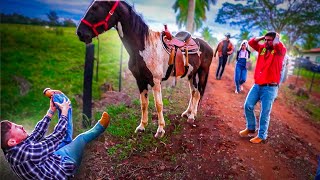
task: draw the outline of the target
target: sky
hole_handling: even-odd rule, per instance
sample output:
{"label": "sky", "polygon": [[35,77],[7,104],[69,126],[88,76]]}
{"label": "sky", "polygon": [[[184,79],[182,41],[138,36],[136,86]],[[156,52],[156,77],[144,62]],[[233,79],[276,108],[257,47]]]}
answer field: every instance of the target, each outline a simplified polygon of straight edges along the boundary
{"label": "sky", "polygon": [[[91,0],[0,0],[0,12],[7,14],[18,13],[30,17],[35,18],[48,19],[46,14],[51,11],[55,11],[60,18],[72,19],[76,24],[83,16],[91,2]],[[172,7],[175,1],[173,0],[127,0],[127,2],[135,7],[136,11],[143,16],[143,18],[151,29],[160,31],[163,30],[163,24],[168,24],[168,27],[171,32],[179,30],[176,24],[176,16]],[[224,34],[228,32],[233,36],[240,33],[239,28],[221,24],[215,23],[215,19],[219,9],[221,8],[223,3],[228,1],[226,0],[218,0],[217,4],[213,5],[210,5],[210,10],[206,12],[207,20],[203,23],[210,28],[212,32],[212,35],[220,40],[224,38]],[[236,2],[233,0],[227,2]],[[236,40],[230,39],[235,42]]]}

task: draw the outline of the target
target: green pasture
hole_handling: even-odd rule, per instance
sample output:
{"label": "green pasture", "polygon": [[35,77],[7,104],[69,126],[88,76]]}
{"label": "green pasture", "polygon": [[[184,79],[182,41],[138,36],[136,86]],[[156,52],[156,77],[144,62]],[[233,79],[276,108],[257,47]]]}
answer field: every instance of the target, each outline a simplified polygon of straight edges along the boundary
{"label": "green pasture", "polygon": [[[303,68],[301,68],[299,74],[299,78],[302,78],[306,80],[306,83],[303,85],[305,86],[300,88],[304,88],[308,90],[309,90],[310,86],[311,86],[312,78],[314,78],[312,86],[312,92],[320,93],[320,73],[315,73],[311,71],[307,70]],[[294,74],[297,75],[298,75],[298,68],[295,68],[294,70]],[[298,80],[299,82],[299,79]]]}
{"label": "green pasture", "polygon": [[[320,73],[315,73],[311,71],[301,68],[299,74],[299,78],[295,80],[302,81],[302,78],[304,82],[305,82],[302,87],[296,87],[298,88],[302,88],[309,92],[311,85],[312,84],[311,92],[311,93],[320,94]],[[304,109],[308,112],[315,121],[320,122],[320,108],[319,103],[317,99],[296,96],[293,99],[301,104]],[[297,68],[295,69],[294,70],[294,74],[298,76],[298,68]],[[312,78],[313,79],[313,83],[312,83]]]}
{"label": "green pasture", "polygon": [[[74,27],[70,28],[47,28],[42,26],[38,26],[7,24],[0,24],[1,54],[1,110],[0,115],[1,119],[8,119],[18,123],[26,124],[33,126],[38,120],[42,118],[49,106],[48,99],[43,96],[42,92],[45,87],[49,87],[61,90],[71,98],[75,113],[81,113],[81,107],[78,107],[75,101],[75,95],[82,94],[83,88],[84,65],[85,59],[85,44],[80,41],[75,33],[76,29]],[[116,31],[112,30],[100,36],[100,53],[99,76],[98,82],[93,81],[93,99],[100,99],[100,87],[103,83],[107,82],[112,84],[114,88],[118,88],[118,83],[120,51],[121,42]],[[97,53],[97,40],[94,40],[95,46]],[[126,60],[128,56],[125,54],[123,59]],[[123,62],[125,67],[127,62]],[[94,80],[95,78],[95,68],[94,70]],[[23,92],[19,91],[23,88]]]}

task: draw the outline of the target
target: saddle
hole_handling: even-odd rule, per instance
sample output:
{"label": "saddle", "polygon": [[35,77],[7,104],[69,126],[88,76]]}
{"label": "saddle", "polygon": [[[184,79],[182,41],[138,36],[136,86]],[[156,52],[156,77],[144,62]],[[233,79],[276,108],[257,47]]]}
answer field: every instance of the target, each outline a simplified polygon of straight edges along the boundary
{"label": "saddle", "polygon": [[162,82],[168,79],[173,69],[173,75],[177,77],[177,76],[181,76],[182,79],[187,73],[189,68],[189,59],[188,55],[191,54],[195,54],[199,52],[200,46],[195,42],[190,33],[186,31],[182,31],[178,32],[175,36],[172,36],[170,32],[167,29],[166,25],[165,24],[165,29],[166,30],[161,33],[161,38],[163,45],[164,48],[169,55],[169,60],[168,64],[169,66],[167,70],[166,74],[164,78],[162,78]]}

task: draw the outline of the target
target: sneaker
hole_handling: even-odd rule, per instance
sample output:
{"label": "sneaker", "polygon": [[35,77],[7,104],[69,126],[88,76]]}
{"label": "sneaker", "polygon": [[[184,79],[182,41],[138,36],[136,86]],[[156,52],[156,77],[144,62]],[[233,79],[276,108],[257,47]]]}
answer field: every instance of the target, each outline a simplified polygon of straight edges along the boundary
{"label": "sneaker", "polygon": [[249,134],[251,134],[255,133],[255,130],[250,130],[246,128],[246,129],[243,130],[239,132],[239,135],[242,137],[248,137]]}
{"label": "sneaker", "polygon": [[240,91],[243,91],[243,85],[240,86]]}
{"label": "sneaker", "polygon": [[251,139],[250,140],[251,143],[258,144],[262,142],[263,140],[264,142],[264,140],[260,138],[257,136]]}
{"label": "sneaker", "polygon": [[238,94],[238,92],[239,91],[235,90],[235,94]]}

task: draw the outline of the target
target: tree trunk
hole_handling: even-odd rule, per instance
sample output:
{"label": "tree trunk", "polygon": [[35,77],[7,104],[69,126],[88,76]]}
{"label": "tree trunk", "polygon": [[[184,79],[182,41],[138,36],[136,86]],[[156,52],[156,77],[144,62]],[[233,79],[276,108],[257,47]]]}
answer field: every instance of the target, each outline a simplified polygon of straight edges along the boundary
{"label": "tree trunk", "polygon": [[196,0],[188,0],[188,9],[187,24],[186,30],[190,32],[192,34],[193,34],[194,28],[193,29],[194,25],[194,21],[195,9],[195,5],[196,1],[195,3]]}

